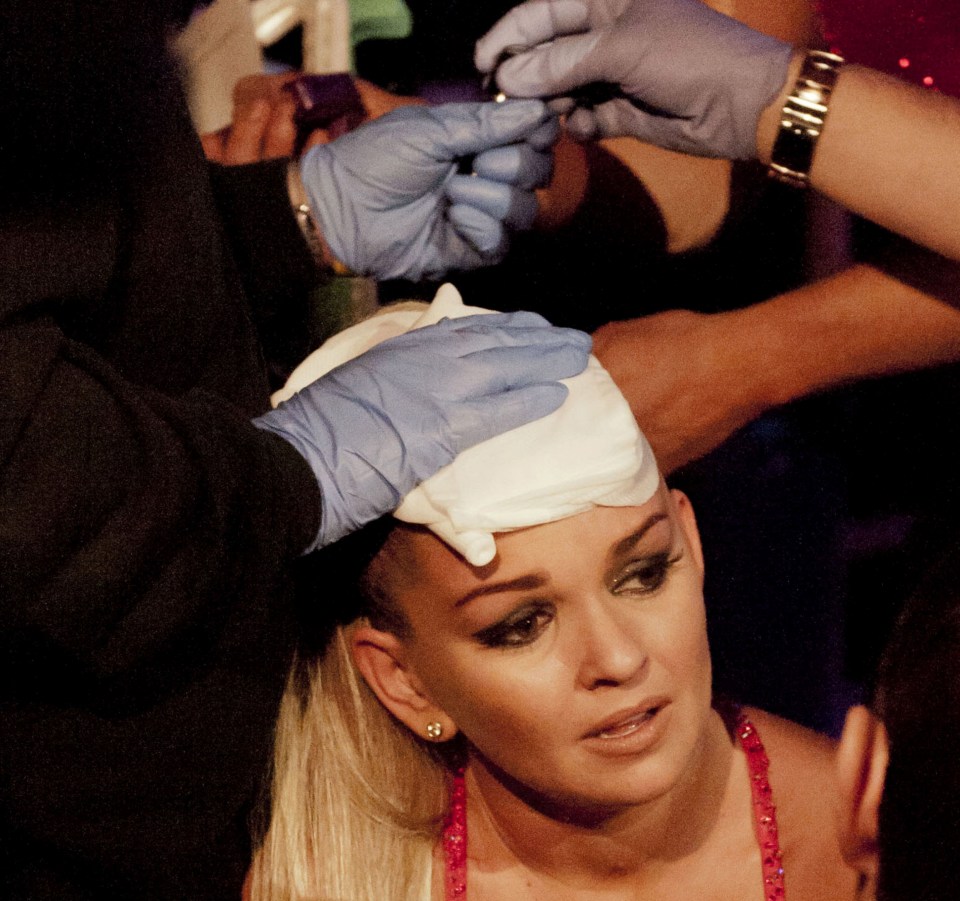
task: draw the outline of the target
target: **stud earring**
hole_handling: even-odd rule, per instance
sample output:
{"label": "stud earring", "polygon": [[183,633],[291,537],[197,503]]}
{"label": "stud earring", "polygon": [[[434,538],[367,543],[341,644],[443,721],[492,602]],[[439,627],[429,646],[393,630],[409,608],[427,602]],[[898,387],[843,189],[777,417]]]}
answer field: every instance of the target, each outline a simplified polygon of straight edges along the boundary
{"label": "stud earring", "polygon": [[443,725],[439,722],[431,722],[426,725],[426,734],[429,739],[435,741],[439,740],[443,733]]}

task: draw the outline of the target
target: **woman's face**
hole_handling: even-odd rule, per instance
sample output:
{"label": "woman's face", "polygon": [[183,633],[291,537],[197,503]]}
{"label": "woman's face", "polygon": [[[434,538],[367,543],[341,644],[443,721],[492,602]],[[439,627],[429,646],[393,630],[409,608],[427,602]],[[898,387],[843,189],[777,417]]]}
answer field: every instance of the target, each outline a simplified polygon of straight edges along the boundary
{"label": "woman's face", "polygon": [[374,575],[403,611],[412,628],[400,643],[404,664],[422,692],[455,722],[491,770],[556,803],[605,808],[653,800],[677,783],[700,749],[710,713],[711,675],[702,590],[702,559],[692,511],[685,496],[662,488],[643,507],[602,507],[561,521],[497,536],[497,559],[483,568],[473,568],[427,531],[396,530],[375,564]]}

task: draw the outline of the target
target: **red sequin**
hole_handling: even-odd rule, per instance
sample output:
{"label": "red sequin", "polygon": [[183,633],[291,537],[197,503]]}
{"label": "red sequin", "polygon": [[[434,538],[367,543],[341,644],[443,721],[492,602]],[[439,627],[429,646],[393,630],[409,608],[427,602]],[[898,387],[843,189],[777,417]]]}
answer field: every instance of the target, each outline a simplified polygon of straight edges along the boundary
{"label": "red sequin", "polygon": [[784,872],[779,844],[775,807],[768,778],[769,759],[755,728],[743,712],[739,712],[735,723],[735,733],[746,755],[758,839],[760,846],[765,895],[765,901],[782,901],[785,897]]}
{"label": "red sequin", "polygon": [[449,811],[445,822],[442,839],[445,864],[445,901],[463,901],[466,897],[467,831],[466,800],[466,789],[463,767],[455,773],[452,786]]}

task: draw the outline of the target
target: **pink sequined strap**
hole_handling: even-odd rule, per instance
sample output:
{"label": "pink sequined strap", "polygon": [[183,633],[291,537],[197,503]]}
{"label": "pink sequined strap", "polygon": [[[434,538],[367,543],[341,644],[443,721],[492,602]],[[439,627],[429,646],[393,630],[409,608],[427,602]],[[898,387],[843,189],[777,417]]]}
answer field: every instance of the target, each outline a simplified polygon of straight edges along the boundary
{"label": "pink sequined strap", "polygon": [[735,727],[736,735],[746,755],[758,839],[760,845],[764,883],[765,901],[783,901],[785,897],[784,870],[779,842],[775,807],[768,777],[769,759],[755,727],[742,712],[738,712]]}
{"label": "pink sequined strap", "polygon": [[454,775],[449,809],[444,826],[442,841],[445,864],[445,901],[466,901],[467,831],[466,806],[466,788],[463,769],[461,767]]}

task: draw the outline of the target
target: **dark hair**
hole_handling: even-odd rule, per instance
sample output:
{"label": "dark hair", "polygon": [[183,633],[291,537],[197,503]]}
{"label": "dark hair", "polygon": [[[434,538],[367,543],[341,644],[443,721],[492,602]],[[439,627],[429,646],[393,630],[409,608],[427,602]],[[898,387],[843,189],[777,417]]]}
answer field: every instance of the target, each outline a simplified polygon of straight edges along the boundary
{"label": "dark hair", "polygon": [[960,851],[960,638],[960,541],[951,550],[921,583],[904,608],[881,659],[876,682],[875,709],[885,725],[890,739],[890,758],[879,818],[880,864],[877,901],[952,901],[958,897],[957,855]]}

